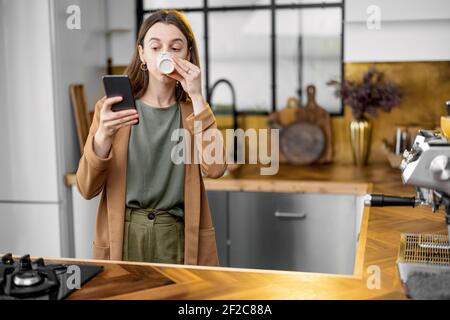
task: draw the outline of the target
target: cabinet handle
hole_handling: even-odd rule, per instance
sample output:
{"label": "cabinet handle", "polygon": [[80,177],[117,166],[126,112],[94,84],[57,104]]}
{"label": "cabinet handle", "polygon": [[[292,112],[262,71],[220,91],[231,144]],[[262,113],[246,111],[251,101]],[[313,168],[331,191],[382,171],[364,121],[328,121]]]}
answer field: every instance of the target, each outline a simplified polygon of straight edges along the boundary
{"label": "cabinet handle", "polygon": [[302,219],[306,218],[307,213],[303,213],[287,212],[283,212],[275,211],[275,217],[290,218],[298,218]]}

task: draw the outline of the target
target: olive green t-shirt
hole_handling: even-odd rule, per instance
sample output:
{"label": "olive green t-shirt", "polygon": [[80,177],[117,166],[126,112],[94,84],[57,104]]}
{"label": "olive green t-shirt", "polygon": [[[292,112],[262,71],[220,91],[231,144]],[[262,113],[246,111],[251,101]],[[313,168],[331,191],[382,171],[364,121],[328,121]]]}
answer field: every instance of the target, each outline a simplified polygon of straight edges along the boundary
{"label": "olive green t-shirt", "polygon": [[172,148],[177,145],[180,141],[171,141],[171,136],[173,131],[182,127],[180,105],[176,103],[166,108],[161,108],[150,106],[137,99],[136,105],[139,116],[139,124],[131,127],[128,150],[126,206],[132,208],[151,208],[167,210],[173,214],[184,218],[184,164],[175,164],[171,159]]}

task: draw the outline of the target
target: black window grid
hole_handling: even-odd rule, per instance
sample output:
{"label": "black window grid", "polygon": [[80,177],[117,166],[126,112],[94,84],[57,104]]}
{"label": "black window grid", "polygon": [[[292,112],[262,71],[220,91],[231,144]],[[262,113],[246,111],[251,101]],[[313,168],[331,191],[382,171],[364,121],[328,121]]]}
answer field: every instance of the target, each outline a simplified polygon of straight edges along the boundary
{"label": "black window grid", "polygon": [[[271,52],[270,56],[271,66],[271,112],[277,111],[277,90],[277,54],[276,31],[276,14],[277,10],[294,9],[333,8],[341,8],[341,44],[340,48],[341,76],[341,83],[345,79],[344,56],[345,11],[345,0],[341,0],[341,2],[329,3],[325,2],[317,3],[305,3],[277,4],[275,0],[270,0],[270,4],[246,5],[220,6],[208,6],[208,0],[203,0],[203,7],[175,7],[170,9],[172,9],[184,12],[203,12],[204,40],[204,58],[205,64],[204,68],[206,101],[210,101],[210,77],[209,36],[208,30],[209,18],[208,12],[246,11],[253,10],[270,10],[271,20],[271,27],[270,42]],[[160,9],[144,9],[144,0],[136,0],[136,24],[136,37],[145,15],[146,14],[158,11]],[[240,115],[248,115],[252,114],[265,115],[271,113],[267,111],[242,111],[236,112]],[[330,116],[342,116],[344,112],[344,104],[341,98],[341,107],[339,112],[330,112]],[[297,91],[298,97],[301,102],[304,89],[300,87]],[[300,80],[300,86],[302,85]]]}

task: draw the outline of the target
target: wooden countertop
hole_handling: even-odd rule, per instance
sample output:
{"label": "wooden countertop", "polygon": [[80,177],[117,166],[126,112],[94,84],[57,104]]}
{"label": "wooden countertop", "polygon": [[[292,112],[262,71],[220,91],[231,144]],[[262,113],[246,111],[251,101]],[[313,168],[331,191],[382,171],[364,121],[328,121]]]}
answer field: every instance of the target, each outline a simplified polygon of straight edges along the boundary
{"label": "wooden countertop", "polygon": [[[354,273],[352,276],[282,271],[158,264],[66,259],[56,261],[100,263],[105,266],[105,270],[78,291],[71,295],[69,299],[319,299],[402,299],[406,297],[399,278],[396,263],[401,232],[447,233],[442,211],[434,214],[426,207],[408,208],[396,207],[365,209],[361,228],[361,232]],[[258,166],[246,166],[227,176],[216,180],[204,178],[206,189],[211,190],[227,190],[301,192],[335,192],[340,190],[345,193],[349,191],[360,193],[368,192],[402,195],[414,195],[414,188],[401,184],[400,171],[383,165],[377,165],[361,168],[350,166],[326,165],[310,167],[297,167],[282,165],[277,176],[258,176]],[[370,266],[378,266],[381,272],[381,289],[369,289],[367,284],[372,275]]]}

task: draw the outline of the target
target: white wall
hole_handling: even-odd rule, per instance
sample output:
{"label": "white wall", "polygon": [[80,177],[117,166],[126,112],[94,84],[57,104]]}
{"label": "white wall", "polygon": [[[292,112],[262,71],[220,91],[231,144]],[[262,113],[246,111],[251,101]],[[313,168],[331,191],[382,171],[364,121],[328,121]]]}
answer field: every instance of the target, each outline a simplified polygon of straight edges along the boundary
{"label": "white wall", "polygon": [[[3,16],[5,11],[4,8],[3,0],[0,0],[0,71],[1,69],[0,76],[0,110],[6,110],[7,89],[5,83],[6,85],[6,71],[5,73],[6,65],[6,60],[5,53],[6,55],[5,46],[5,21]],[[10,139],[10,134],[7,130],[3,130],[2,133],[1,139],[4,139],[6,141]],[[3,123],[0,123],[1,128]]]}
{"label": "white wall", "polygon": [[[427,61],[450,60],[450,1],[444,0],[346,0],[345,61],[350,62],[407,61]],[[380,8],[381,18],[381,29],[367,29],[366,20],[369,15],[366,11],[369,5],[375,5]]]}
{"label": "white wall", "polygon": [[107,25],[109,32],[109,54],[113,60],[113,65],[128,65],[131,61],[132,56],[135,48],[136,32],[136,15],[135,0],[107,0]]}

